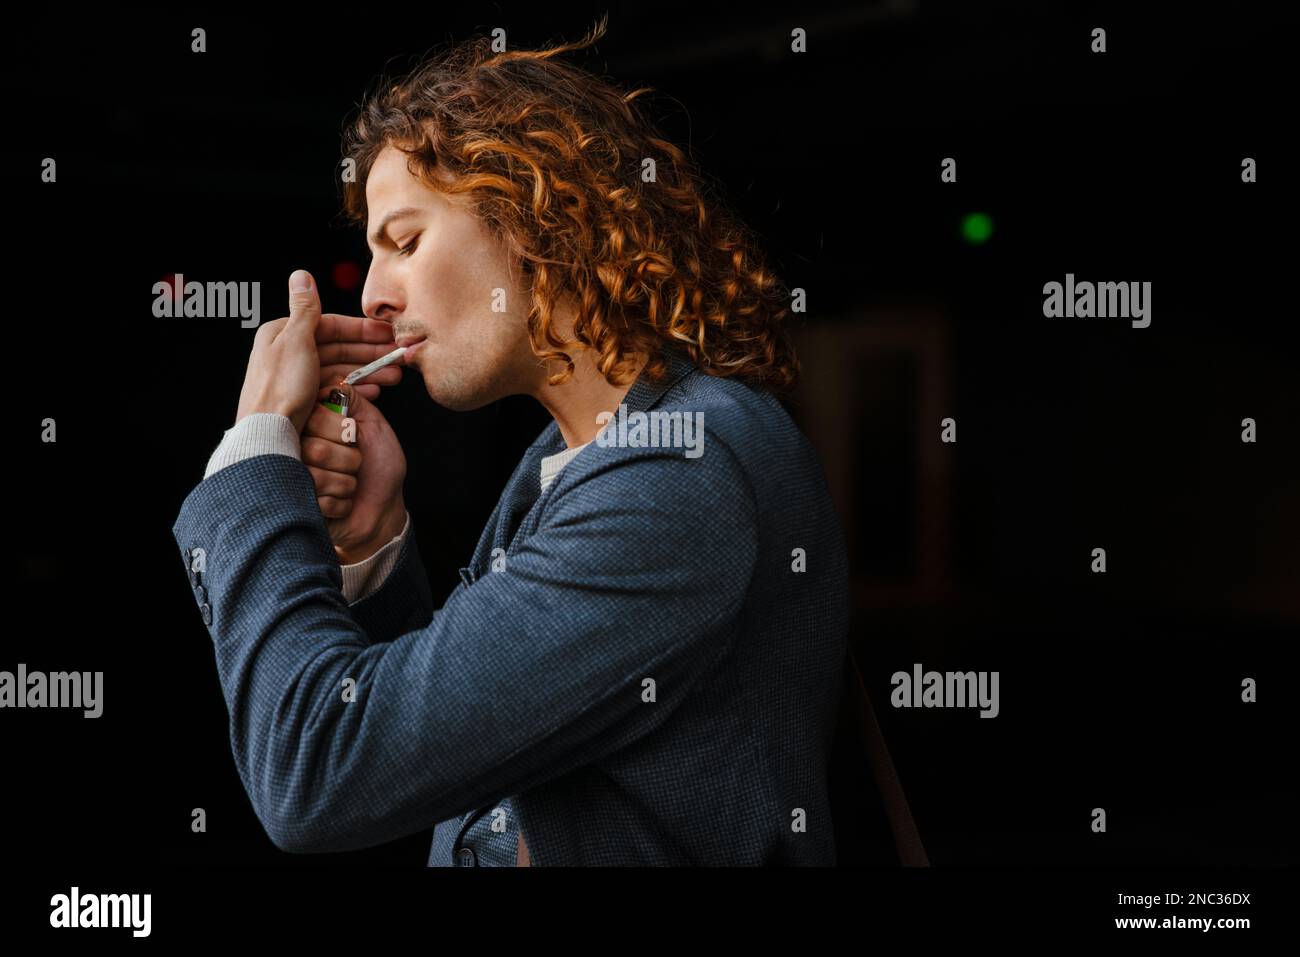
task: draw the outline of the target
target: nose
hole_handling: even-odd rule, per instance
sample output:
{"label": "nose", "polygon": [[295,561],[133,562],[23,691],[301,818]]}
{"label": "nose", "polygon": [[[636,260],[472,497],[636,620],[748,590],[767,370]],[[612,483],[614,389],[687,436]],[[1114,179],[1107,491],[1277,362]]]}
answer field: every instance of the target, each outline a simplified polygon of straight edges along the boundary
{"label": "nose", "polygon": [[363,314],[370,318],[391,323],[404,309],[404,293],[400,285],[388,276],[372,261],[363,289],[361,303]]}

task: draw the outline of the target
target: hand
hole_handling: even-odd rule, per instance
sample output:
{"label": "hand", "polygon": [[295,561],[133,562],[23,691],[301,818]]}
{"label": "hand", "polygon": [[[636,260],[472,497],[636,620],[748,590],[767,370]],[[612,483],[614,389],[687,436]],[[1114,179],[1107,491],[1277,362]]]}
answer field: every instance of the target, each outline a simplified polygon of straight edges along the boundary
{"label": "hand", "polygon": [[[307,421],[301,444],[302,460],[308,467],[317,491],[318,503],[341,564],[352,564],[368,558],[399,534],[405,525],[406,511],[402,495],[407,463],[396,435],[379,410],[358,392],[357,386],[343,386],[352,395],[347,419],[317,403]],[[356,445],[349,444],[345,427],[354,431]],[[327,398],[330,386],[322,387],[317,398]]]}
{"label": "hand", "polygon": [[[395,347],[392,323],[372,319],[327,313],[322,315],[316,330],[316,341],[320,364],[319,386],[323,389],[331,387],[354,370],[392,351]],[[384,385],[395,385],[401,381],[403,369],[401,363],[395,363],[369,376],[352,388],[369,400],[375,401]]]}
{"label": "hand", "polygon": [[237,412],[236,422],[250,414],[268,412],[285,415],[293,422],[295,431],[301,432],[315,404],[320,384],[320,363],[315,337],[321,319],[320,304],[314,281],[306,270],[296,270],[290,277],[290,316],[262,324],[256,332]]}

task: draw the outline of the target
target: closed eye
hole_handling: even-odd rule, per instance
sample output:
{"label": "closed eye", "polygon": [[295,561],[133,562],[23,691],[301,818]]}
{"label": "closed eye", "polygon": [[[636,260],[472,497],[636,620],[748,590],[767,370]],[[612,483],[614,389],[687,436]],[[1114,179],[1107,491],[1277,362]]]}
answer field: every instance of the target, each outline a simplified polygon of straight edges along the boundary
{"label": "closed eye", "polygon": [[413,252],[418,243],[419,237],[418,233],[415,239],[414,239],[405,246],[398,248],[398,256],[406,256]]}

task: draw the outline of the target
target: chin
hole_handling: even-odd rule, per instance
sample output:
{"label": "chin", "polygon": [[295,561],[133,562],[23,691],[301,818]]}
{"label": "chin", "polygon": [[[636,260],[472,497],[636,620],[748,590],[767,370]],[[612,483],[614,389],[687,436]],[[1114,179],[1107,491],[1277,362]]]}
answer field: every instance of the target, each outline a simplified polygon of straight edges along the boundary
{"label": "chin", "polygon": [[465,412],[477,410],[516,391],[506,387],[507,377],[503,368],[495,366],[483,353],[481,343],[459,348],[444,348],[435,354],[426,343],[415,365],[423,380],[427,394],[437,404],[452,411]]}
{"label": "chin", "polygon": [[464,383],[433,379],[421,369],[421,373],[424,378],[427,393],[433,401],[444,408],[458,412],[472,411],[483,407],[493,401],[494,396],[466,389]]}
{"label": "chin", "polygon": [[440,394],[429,389],[430,398],[439,405],[451,411],[460,412],[473,411],[487,405],[489,400],[479,401],[459,395]]}

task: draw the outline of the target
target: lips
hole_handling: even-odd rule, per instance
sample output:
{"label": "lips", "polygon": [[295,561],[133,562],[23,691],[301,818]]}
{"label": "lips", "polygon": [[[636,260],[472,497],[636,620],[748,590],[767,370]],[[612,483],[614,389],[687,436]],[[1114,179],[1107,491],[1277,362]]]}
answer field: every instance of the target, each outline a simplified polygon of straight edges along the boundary
{"label": "lips", "polygon": [[405,336],[397,340],[398,346],[405,346],[407,351],[403,355],[401,361],[403,365],[408,365],[412,364],[414,355],[425,342],[427,337],[423,336]]}

